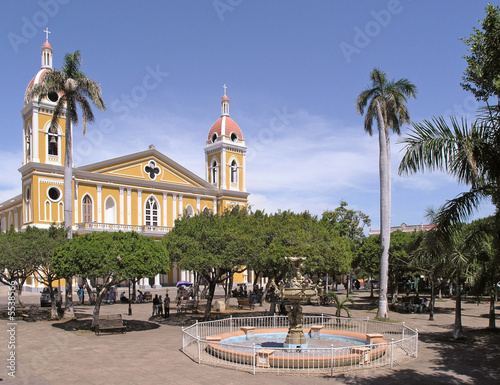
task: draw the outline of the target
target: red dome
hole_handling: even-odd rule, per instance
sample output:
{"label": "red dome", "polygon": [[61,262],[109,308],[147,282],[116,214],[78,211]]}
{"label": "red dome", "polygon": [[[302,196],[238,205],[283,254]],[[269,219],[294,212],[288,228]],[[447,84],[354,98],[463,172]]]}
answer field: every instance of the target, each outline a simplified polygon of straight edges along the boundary
{"label": "red dome", "polygon": [[229,100],[229,99],[227,95],[223,95],[222,100]]}
{"label": "red dome", "polygon": [[222,135],[230,136],[234,131],[240,140],[243,136],[241,130],[237,124],[233,119],[228,116],[223,116],[217,120],[212,126],[209,132],[208,136],[208,140],[211,140],[213,134],[216,133],[218,137]]}
{"label": "red dome", "polygon": [[52,51],[52,47],[50,43],[49,42],[45,42],[42,46],[42,50],[44,47],[50,48]]}
{"label": "red dome", "polygon": [[34,85],[36,84],[40,84],[43,79],[43,78],[47,72],[51,71],[51,69],[45,68],[44,69],[40,69],[33,79],[31,80],[26,89],[25,96],[25,101],[26,99],[28,90]]}

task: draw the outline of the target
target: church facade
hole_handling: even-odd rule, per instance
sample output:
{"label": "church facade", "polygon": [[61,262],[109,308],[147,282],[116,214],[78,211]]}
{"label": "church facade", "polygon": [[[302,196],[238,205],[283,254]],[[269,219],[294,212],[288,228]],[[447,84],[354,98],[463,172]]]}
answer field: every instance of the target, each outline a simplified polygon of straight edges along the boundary
{"label": "church facade", "polygon": [[[208,132],[205,148],[205,178],[198,176],[159,151],[152,145],[146,150],[83,166],[73,168],[73,232],[79,235],[97,231],[134,231],[160,240],[174,225],[175,220],[185,215],[192,215],[207,210],[216,214],[236,205],[247,206],[248,193],[246,189],[246,147],[241,129],[229,115],[229,101],[225,88],[221,103],[221,115]],[[41,100],[29,100],[25,97],[22,111],[23,159],[22,166],[19,170],[21,177],[20,194],[0,204],[0,229],[5,232],[12,227],[20,232],[28,226],[47,228],[52,224],[63,224],[64,200],[64,163],[66,118],[64,113],[58,120],[56,130],[49,130],[52,115],[59,95],[49,93],[48,97]],[[169,274],[141,280],[140,286],[146,288],[175,283],[179,280],[190,280],[193,274],[182,271],[174,264]],[[27,89],[41,82],[46,73],[53,70],[52,63],[53,50],[48,40],[42,45],[41,68],[28,85]],[[28,291],[38,291],[39,284],[33,278],[26,283]]]}

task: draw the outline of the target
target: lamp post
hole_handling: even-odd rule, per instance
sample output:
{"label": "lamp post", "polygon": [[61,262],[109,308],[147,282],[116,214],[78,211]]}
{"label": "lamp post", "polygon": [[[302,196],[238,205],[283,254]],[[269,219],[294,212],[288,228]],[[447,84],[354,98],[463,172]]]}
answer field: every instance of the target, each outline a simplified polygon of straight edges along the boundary
{"label": "lamp post", "polygon": [[129,316],[132,315],[131,299],[131,295],[130,280],[128,282],[128,305],[129,303],[128,310],[128,314]]}
{"label": "lamp post", "polygon": [[431,270],[429,273],[429,277],[431,280],[431,296],[429,316],[429,321],[434,321],[434,280],[433,273]]}

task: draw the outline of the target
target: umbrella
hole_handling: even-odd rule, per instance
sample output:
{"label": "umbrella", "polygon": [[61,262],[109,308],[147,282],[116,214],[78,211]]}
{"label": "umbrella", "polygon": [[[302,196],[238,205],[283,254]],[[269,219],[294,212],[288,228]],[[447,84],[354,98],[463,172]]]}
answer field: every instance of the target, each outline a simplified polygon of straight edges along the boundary
{"label": "umbrella", "polygon": [[193,283],[186,281],[178,281],[176,285],[176,287],[178,287],[182,285],[187,285],[185,286],[193,285]]}

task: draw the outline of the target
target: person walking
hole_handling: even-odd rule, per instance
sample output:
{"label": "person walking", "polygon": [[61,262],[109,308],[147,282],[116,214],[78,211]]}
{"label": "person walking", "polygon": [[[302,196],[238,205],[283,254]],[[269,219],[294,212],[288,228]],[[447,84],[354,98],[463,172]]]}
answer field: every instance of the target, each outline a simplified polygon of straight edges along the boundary
{"label": "person walking", "polygon": [[167,318],[169,317],[170,299],[168,293],[166,293],[164,300],[164,317]]}
{"label": "person walking", "polygon": [[80,305],[84,305],[84,290],[82,286],[80,286],[79,291],[78,289],[77,293],[80,303]]}
{"label": "person walking", "polygon": [[163,304],[162,297],[160,294],[159,299],[157,315],[162,316],[163,316]]}
{"label": "person walking", "polygon": [[160,303],[158,296],[158,294],[156,294],[152,302],[153,302],[153,311],[152,315],[154,316],[158,314],[158,306]]}

